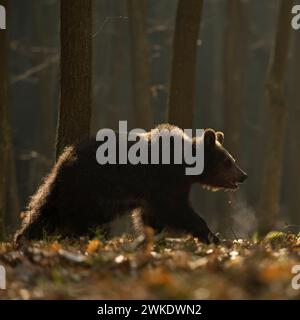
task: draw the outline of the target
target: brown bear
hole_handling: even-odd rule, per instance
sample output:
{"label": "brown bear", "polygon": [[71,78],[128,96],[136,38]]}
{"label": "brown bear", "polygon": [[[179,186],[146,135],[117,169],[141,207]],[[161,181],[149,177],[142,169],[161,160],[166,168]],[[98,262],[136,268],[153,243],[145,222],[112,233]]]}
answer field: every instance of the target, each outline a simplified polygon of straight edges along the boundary
{"label": "brown bear", "polygon": [[[169,165],[160,164],[106,164],[100,165],[96,160],[96,154],[101,142],[91,139],[77,145],[67,147],[59,158],[50,173],[31,200],[23,216],[22,226],[16,233],[14,238],[17,245],[28,239],[42,239],[44,234],[57,234],[63,237],[73,237],[90,234],[98,226],[108,223],[118,215],[141,208],[143,223],[157,230],[161,230],[165,227],[188,232],[207,243],[218,242],[218,238],[211,232],[206,223],[192,208],[189,202],[189,193],[193,183],[198,183],[213,190],[222,189],[236,189],[248,176],[237,166],[234,159],[223,146],[224,134],[207,128],[201,138],[190,139],[193,149],[202,138],[204,149],[204,171],[199,175],[186,175],[185,170],[188,165],[184,162],[180,164],[174,163],[174,157]],[[169,124],[163,124],[156,127],[160,129],[173,130],[184,139],[188,139],[182,130]],[[152,136],[148,133],[141,134],[139,138],[150,144]],[[129,149],[133,142],[128,142]],[[174,150],[173,144],[170,153]]]}

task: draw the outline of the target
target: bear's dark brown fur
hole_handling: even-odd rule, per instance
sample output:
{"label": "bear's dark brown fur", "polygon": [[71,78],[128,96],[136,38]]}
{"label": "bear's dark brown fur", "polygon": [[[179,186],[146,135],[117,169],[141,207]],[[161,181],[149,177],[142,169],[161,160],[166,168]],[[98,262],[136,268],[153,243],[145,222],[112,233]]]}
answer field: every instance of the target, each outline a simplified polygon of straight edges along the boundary
{"label": "bear's dark brown fur", "polygon": [[[155,165],[133,165],[129,164],[123,165],[99,165],[96,160],[96,151],[101,143],[91,139],[78,145],[67,147],[62,154],[46,179],[31,200],[25,212],[21,228],[15,233],[15,240],[17,244],[26,239],[41,239],[45,233],[50,235],[56,233],[63,237],[79,236],[89,234],[93,228],[111,221],[115,216],[141,207],[143,222],[158,230],[167,227],[189,232],[206,242],[217,242],[218,240],[210,230],[205,222],[191,207],[189,201],[189,194],[192,183],[197,183],[214,188],[225,188],[234,189],[248,177],[236,164],[234,160],[222,145],[224,135],[207,128],[204,135],[204,170],[202,174],[197,176],[189,176],[185,174],[185,164]],[[166,124],[158,126],[159,129],[176,129],[181,136],[182,130],[173,126]],[[198,143],[193,138],[193,144]]]}

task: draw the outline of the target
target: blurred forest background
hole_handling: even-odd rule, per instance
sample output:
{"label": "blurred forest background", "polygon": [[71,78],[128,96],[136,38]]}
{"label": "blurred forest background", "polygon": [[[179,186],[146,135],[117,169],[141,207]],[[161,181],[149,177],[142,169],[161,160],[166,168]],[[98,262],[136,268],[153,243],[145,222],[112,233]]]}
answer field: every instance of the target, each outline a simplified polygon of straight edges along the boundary
{"label": "blurred forest background", "polygon": [[[300,32],[293,31],[290,25],[290,11],[283,7],[294,2],[289,0],[211,0],[203,1],[149,0],[145,1],[105,0],[95,0],[92,14],[93,18],[92,42],[93,54],[92,68],[91,134],[104,127],[117,129],[119,120],[128,120],[130,127],[152,127],[158,123],[170,121],[183,127],[212,128],[224,131],[226,146],[249,177],[246,183],[235,193],[211,193],[195,187],[191,196],[195,209],[207,219],[213,230],[229,237],[249,237],[261,223],[272,229],[288,227],[298,231],[300,223],[300,189],[298,185],[300,152],[300,59]],[[0,166],[1,183],[0,194],[0,211],[5,212],[4,219],[5,230],[7,235],[17,227],[20,212],[54,163],[58,113],[60,104],[60,0],[12,0],[0,2],[7,7],[7,31],[0,31],[1,112],[0,117],[3,126],[4,110],[2,105],[7,104],[6,142],[7,166]],[[282,85],[286,100],[279,114],[280,119],[286,119],[275,132],[268,132],[272,125],[268,125],[273,116],[272,97],[268,100],[266,84],[272,71],[272,58],[274,67],[279,66],[277,82]],[[279,145],[278,153],[272,154],[272,145],[265,145],[270,141]],[[181,87],[182,82],[175,82],[178,77],[188,85]],[[181,110],[172,113],[169,105]],[[272,199],[271,203],[264,203],[265,198]],[[190,68],[186,72],[180,68],[186,66]],[[193,40],[196,50],[193,58]],[[191,22],[185,26],[184,18]],[[279,32],[278,25],[285,33]],[[180,34],[185,27],[186,33]],[[275,178],[273,182],[270,171]]]}

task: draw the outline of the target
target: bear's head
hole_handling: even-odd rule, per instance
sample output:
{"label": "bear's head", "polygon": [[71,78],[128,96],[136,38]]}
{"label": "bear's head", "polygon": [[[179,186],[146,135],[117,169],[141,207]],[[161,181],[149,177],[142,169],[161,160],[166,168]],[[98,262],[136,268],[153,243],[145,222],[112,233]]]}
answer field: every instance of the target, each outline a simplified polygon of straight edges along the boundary
{"label": "bear's head", "polygon": [[224,138],[224,134],[219,131],[215,132],[214,130],[210,129],[206,129],[204,133],[204,170],[202,174],[197,178],[197,182],[201,183],[204,188],[207,188],[213,191],[216,191],[220,189],[237,189],[239,185],[247,179],[247,174],[239,168],[234,159],[224,147],[223,144]]}

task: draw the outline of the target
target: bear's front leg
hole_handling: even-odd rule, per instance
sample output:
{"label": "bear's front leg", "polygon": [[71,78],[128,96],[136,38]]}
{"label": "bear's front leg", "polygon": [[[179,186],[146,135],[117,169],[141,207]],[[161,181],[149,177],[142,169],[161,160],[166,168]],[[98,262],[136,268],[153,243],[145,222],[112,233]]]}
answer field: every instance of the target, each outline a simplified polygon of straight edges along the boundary
{"label": "bear's front leg", "polygon": [[208,244],[212,243],[219,244],[220,240],[209,228],[207,224],[204,219],[199,216],[190,206],[181,206],[176,208],[175,212],[169,215],[170,219],[169,219],[168,223],[171,227],[191,233],[194,236],[199,238],[203,242]]}
{"label": "bear's front leg", "polygon": [[188,231],[192,233],[192,235],[197,237],[204,242],[208,244],[212,243],[216,244],[220,244],[220,239],[210,230],[207,224],[204,219],[200,216],[191,208],[189,209],[188,214],[187,231]]}

